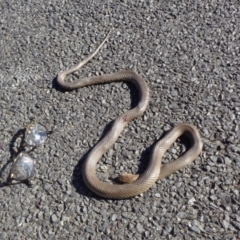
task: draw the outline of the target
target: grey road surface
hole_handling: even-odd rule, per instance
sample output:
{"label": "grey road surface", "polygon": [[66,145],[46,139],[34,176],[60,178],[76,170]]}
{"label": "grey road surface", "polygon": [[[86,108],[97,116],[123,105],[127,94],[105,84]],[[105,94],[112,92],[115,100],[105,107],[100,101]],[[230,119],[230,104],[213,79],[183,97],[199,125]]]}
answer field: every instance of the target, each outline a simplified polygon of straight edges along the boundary
{"label": "grey road surface", "polygon": [[[1,169],[0,208],[0,239],[18,240],[23,239],[103,239],[157,239],[202,239],[240,239],[240,145],[240,63],[240,1],[209,0],[181,1],[154,0],[142,1],[110,0],[106,1],[88,0],[77,1],[53,0],[49,1],[13,0],[0,0],[0,165]],[[105,200],[94,195],[84,184],[81,171],[83,162],[88,152],[109,127],[109,123],[121,113],[135,104],[137,100],[137,90],[131,85],[120,83],[92,86],[72,91],[63,91],[56,85],[55,78],[58,72],[71,66],[90,54],[108,33],[109,29],[113,29],[109,40],[95,58],[81,70],[71,76],[70,81],[85,76],[115,72],[122,69],[132,69],[145,78],[151,90],[151,99],[146,113],[128,125],[114,146],[99,162],[97,172],[100,179],[110,182],[122,172],[143,172],[148,160],[154,142],[175,125],[182,122],[194,124],[200,131],[204,144],[203,152],[191,165],[158,182],[147,192],[129,200]],[[44,145],[29,154],[36,160],[37,173],[31,189],[26,184],[4,185],[11,165],[10,161],[20,145],[20,137],[18,133],[34,118],[53,132]],[[177,143],[164,156],[163,162],[173,161],[181,153],[182,146]]]}

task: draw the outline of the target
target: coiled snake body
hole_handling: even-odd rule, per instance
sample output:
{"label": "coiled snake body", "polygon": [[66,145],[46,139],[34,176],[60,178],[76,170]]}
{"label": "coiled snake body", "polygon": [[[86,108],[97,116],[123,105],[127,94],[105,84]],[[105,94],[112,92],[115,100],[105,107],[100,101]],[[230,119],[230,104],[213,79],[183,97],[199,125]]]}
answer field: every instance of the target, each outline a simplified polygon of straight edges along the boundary
{"label": "coiled snake body", "polygon": [[[167,176],[191,163],[200,153],[202,149],[202,142],[199,134],[197,130],[193,125],[187,124],[180,124],[171,129],[162,139],[155,144],[149,163],[145,171],[141,175],[128,174],[124,174],[119,177],[120,180],[126,184],[115,185],[103,182],[98,179],[96,175],[96,165],[104,153],[114,144],[124,128],[129,122],[143,114],[147,107],[149,100],[149,89],[144,79],[136,73],[132,71],[122,71],[101,76],[86,77],[70,83],[64,82],[67,75],[79,69],[96,55],[107,39],[109,35],[108,35],[94,52],[81,62],[70,69],[58,72],[57,81],[60,86],[65,89],[70,90],[95,84],[100,84],[112,82],[123,81],[131,82],[137,87],[139,94],[139,101],[137,106],[116,118],[111,128],[108,132],[92,149],[85,160],[83,170],[83,175],[84,181],[90,190],[99,195],[105,198],[120,199],[130,198],[146,191],[159,179]],[[163,155],[176,140],[184,134],[190,139],[191,143],[190,149],[177,159],[174,161],[167,164],[161,165],[161,160]]]}

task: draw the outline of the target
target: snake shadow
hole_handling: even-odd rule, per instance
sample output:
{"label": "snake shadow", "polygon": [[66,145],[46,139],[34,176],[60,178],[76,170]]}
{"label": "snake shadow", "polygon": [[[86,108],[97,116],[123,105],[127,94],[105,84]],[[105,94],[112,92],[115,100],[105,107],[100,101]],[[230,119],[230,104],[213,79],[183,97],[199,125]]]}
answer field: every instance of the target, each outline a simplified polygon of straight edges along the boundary
{"label": "snake shadow", "polygon": [[57,82],[57,76],[55,76],[52,81],[52,88],[50,89],[54,89],[59,92],[64,93],[70,90],[66,90],[60,87]]}

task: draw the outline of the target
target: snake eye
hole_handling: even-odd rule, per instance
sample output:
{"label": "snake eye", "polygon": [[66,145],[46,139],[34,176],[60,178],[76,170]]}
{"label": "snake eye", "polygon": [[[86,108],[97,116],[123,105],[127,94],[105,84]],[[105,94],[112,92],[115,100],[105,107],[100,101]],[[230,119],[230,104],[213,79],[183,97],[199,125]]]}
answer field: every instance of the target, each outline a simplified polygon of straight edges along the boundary
{"label": "snake eye", "polygon": [[32,125],[27,129],[25,137],[25,141],[27,145],[37,147],[44,143],[46,141],[48,133],[45,127],[39,124],[36,124]]}
{"label": "snake eye", "polygon": [[14,161],[10,171],[9,178],[12,180],[25,181],[23,180],[31,179],[34,175],[35,171],[34,162],[32,158],[26,153],[20,153]]}

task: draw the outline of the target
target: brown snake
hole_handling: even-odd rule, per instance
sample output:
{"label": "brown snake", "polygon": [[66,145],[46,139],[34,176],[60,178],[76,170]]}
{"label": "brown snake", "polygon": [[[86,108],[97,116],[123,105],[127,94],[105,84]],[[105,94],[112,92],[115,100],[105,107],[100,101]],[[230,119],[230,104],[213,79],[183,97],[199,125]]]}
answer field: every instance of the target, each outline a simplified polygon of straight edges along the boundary
{"label": "brown snake", "polygon": [[[117,117],[113,123],[111,128],[107,133],[92,149],[85,160],[83,168],[83,177],[86,184],[91,191],[105,198],[120,199],[130,198],[146,191],[158,180],[169,175],[191,163],[200,153],[202,149],[202,141],[197,130],[193,125],[187,124],[180,124],[171,129],[162,139],[155,144],[149,163],[145,171],[141,175],[128,174],[124,174],[119,177],[119,180],[127,184],[118,184],[120,185],[106,183],[99,180],[96,175],[96,167],[97,163],[106,151],[114,144],[124,128],[129,122],[143,114],[147,107],[149,100],[149,89],[144,79],[136,73],[132,71],[121,71],[114,73],[98,76],[88,77],[80,79],[74,82],[65,82],[65,77],[71,73],[79,69],[96,55],[107,39],[109,35],[109,33],[95,51],[80,63],[69,69],[58,73],[57,81],[60,86],[65,89],[70,90],[95,84],[100,84],[112,82],[124,81],[133,83],[136,86],[139,93],[139,101],[137,106]],[[191,145],[190,149],[174,161],[161,166],[161,162],[163,155],[178,138],[184,134],[190,139]]]}

